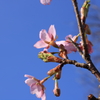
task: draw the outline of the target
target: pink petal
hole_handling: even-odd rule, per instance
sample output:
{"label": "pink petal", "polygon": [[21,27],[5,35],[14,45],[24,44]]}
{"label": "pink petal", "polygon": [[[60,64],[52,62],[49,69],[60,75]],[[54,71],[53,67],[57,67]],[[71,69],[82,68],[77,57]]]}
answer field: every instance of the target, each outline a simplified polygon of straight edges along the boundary
{"label": "pink petal", "polygon": [[41,30],[39,36],[41,40],[50,42],[51,40],[51,39],[47,33],[46,30]]}
{"label": "pink petal", "polygon": [[72,52],[76,52],[77,50],[73,45],[72,43],[66,43],[65,48],[67,50],[67,54],[71,53]]}
{"label": "pink petal", "polygon": [[56,30],[54,26],[55,25],[51,25],[48,31],[48,33],[51,39],[53,35],[54,40],[56,36]]}
{"label": "pink petal", "polygon": [[30,88],[31,94],[36,94],[38,92],[38,88],[37,84],[32,84]]}
{"label": "pink petal", "polygon": [[31,78],[35,78],[33,76],[25,74],[24,77]]}
{"label": "pink petal", "polygon": [[36,92],[36,96],[39,98],[41,98],[43,96],[44,92],[42,89],[41,90]]}
{"label": "pink petal", "polygon": [[39,48],[43,48],[48,46],[49,45],[45,43],[45,42],[41,40],[37,42],[34,44],[34,47]]}
{"label": "pink petal", "polygon": [[46,100],[46,97],[45,93],[44,93],[41,98],[41,100]]}
{"label": "pink petal", "polygon": [[56,41],[56,43],[58,46],[62,44],[63,45],[65,46],[66,41]]}
{"label": "pink petal", "polygon": [[57,41],[56,43],[58,46],[62,44],[65,48],[67,50],[67,54],[68,54],[74,51],[75,53],[77,50],[73,45],[73,44],[67,41]]}
{"label": "pink petal", "polygon": [[67,38],[71,38],[72,40],[72,35],[69,35],[65,37],[65,39],[68,43],[69,42],[71,41]]}
{"label": "pink petal", "polygon": [[31,78],[27,79],[26,78],[25,82],[28,86],[32,86],[31,85],[36,83],[38,81],[36,81]]}
{"label": "pink petal", "polygon": [[40,0],[40,3],[44,5],[49,5],[52,0]]}

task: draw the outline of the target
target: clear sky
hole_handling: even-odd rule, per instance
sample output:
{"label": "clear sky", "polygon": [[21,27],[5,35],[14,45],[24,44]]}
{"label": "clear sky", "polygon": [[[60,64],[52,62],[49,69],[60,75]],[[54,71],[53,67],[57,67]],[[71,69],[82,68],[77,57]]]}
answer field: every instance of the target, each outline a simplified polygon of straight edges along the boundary
{"label": "clear sky", "polygon": [[[66,36],[70,34],[74,35],[78,34],[76,20],[71,0],[52,0],[51,5],[47,5],[45,6],[41,4],[40,4],[39,0],[0,0],[0,100],[40,100],[34,95],[30,94],[30,92],[29,88],[24,82],[25,79],[24,74],[28,74],[34,76],[39,79],[42,79],[47,76],[47,71],[56,66],[58,64],[56,63],[45,63],[37,57],[38,53],[39,52],[43,50],[41,49],[37,49],[32,46],[39,40],[39,31],[42,29],[46,29],[47,31],[50,25],[55,25],[58,37],[58,40],[64,40]],[[90,94],[91,92],[88,86],[86,85],[80,84],[85,80],[81,79],[82,74],[79,73],[84,73],[85,69],[77,68],[75,66],[71,65],[66,65],[63,69],[62,77],[59,81],[59,86],[61,89],[61,96],[59,97],[55,97],[52,91],[54,87],[54,82],[51,77],[44,85],[46,86],[46,90],[47,100],[81,100],[86,100],[87,98],[86,96]],[[70,59],[76,60],[82,62],[84,62],[78,53],[71,53],[73,54],[69,54]],[[81,7],[82,3],[82,1],[78,0],[80,5],[78,6]],[[50,51],[57,51],[57,49],[55,49],[51,48]],[[95,4],[97,0],[93,1],[93,0],[90,1]]]}

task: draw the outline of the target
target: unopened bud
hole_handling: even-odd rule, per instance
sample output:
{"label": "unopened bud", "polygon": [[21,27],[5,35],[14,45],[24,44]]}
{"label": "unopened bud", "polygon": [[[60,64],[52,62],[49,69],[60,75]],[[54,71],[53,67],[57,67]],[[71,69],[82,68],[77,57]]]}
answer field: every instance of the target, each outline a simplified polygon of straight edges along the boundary
{"label": "unopened bud", "polygon": [[58,72],[62,69],[63,65],[61,64],[59,64],[59,65],[52,69],[47,72],[47,74],[51,76],[52,75]]}
{"label": "unopened bud", "polygon": [[59,97],[60,95],[60,89],[58,88],[53,90],[55,96]]}
{"label": "unopened bud", "polygon": [[61,62],[62,59],[57,57],[53,55],[54,54],[47,51],[43,51],[38,54],[38,58],[42,59],[44,62]]}
{"label": "unopened bud", "polygon": [[81,16],[81,20],[85,20],[86,16],[86,8],[82,7],[80,10]]}
{"label": "unopened bud", "polygon": [[60,96],[60,90],[58,86],[58,82],[59,81],[55,80],[55,86],[53,91],[55,96],[58,96],[56,97]]}
{"label": "unopened bud", "polygon": [[85,20],[87,16],[88,10],[90,5],[89,2],[91,1],[87,0],[89,1],[85,1],[83,5],[80,10],[81,16],[81,20],[85,21]]}

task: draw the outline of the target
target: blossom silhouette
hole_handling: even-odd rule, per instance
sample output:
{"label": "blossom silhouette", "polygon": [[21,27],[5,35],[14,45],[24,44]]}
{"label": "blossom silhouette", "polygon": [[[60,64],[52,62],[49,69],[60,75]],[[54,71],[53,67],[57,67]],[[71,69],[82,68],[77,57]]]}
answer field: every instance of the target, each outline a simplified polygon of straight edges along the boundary
{"label": "blossom silhouette", "polygon": [[44,5],[49,5],[52,0],[40,0],[40,3]]}
{"label": "blossom silhouette", "polygon": [[44,29],[42,29],[39,34],[40,41],[36,42],[34,46],[34,47],[39,48],[47,48],[47,50],[50,46],[51,45],[55,47],[57,47],[57,46],[54,41],[55,41],[57,37],[56,36],[56,31],[54,25],[51,25],[48,31],[48,34],[47,31]]}
{"label": "blossom silhouette", "polygon": [[72,35],[68,35],[68,37],[67,35],[64,42],[64,40],[62,41],[57,41],[56,44],[60,46],[62,44],[67,51],[67,55],[68,54],[72,52],[76,52],[77,50],[68,38],[70,38],[74,41],[77,42],[75,41],[76,37],[77,36],[72,37]]}
{"label": "blossom silhouette", "polygon": [[44,85],[41,84],[41,81],[30,75],[26,75],[26,74],[23,76],[29,78],[25,80],[25,82],[29,87],[30,85],[30,90],[32,94],[36,94],[37,98],[41,98],[41,100],[46,100],[46,96],[44,91],[45,89]]}

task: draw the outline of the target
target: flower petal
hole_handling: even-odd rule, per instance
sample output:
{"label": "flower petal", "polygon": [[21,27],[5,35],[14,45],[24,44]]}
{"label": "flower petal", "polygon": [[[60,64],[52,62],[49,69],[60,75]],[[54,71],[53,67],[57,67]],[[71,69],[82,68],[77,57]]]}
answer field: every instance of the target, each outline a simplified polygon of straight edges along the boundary
{"label": "flower petal", "polygon": [[46,97],[45,93],[44,93],[41,98],[41,100],[46,100]]}
{"label": "flower petal", "polygon": [[66,42],[66,41],[61,40],[63,41],[56,41],[56,43],[58,46],[62,44],[64,47]]}
{"label": "flower petal", "polygon": [[56,43],[58,46],[62,44],[67,51],[67,55],[68,54],[74,51],[75,53],[77,50],[73,45],[73,44],[68,41],[57,41]]}
{"label": "flower petal", "polygon": [[72,35],[69,35],[65,37],[65,39],[68,43],[69,42],[71,41],[67,38],[71,38],[72,40]]}
{"label": "flower petal", "polygon": [[52,0],[40,0],[40,3],[44,5],[49,5]]}
{"label": "flower petal", "polygon": [[75,53],[77,50],[72,43],[66,43],[65,48],[67,50],[67,54],[68,54],[74,51]]}
{"label": "flower petal", "polygon": [[41,40],[50,42],[51,40],[51,39],[47,33],[46,30],[42,29],[40,32],[39,36]]}
{"label": "flower petal", "polygon": [[44,92],[42,89],[41,90],[36,92],[36,96],[39,98],[41,98],[43,96]]}
{"label": "flower petal", "polygon": [[48,44],[41,40],[39,41],[34,44],[34,47],[39,48],[43,48],[48,46]]}
{"label": "flower petal", "polygon": [[54,26],[55,25],[51,25],[48,31],[48,33],[51,39],[53,35],[54,40],[56,36],[56,30]]}
{"label": "flower petal", "polygon": [[38,88],[37,84],[32,84],[30,88],[31,94],[35,94],[39,91],[38,90],[37,88]]}
{"label": "flower petal", "polygon": [[32,86],[31,85],[36,83],[38,81],[36,81],[31,78],[29,78],[25,80],[25,82],[28,86]]}
{"label": "flower petal", "polygon": [[24,77],[31,78],[35,78],[33,76],[25,74]]}

